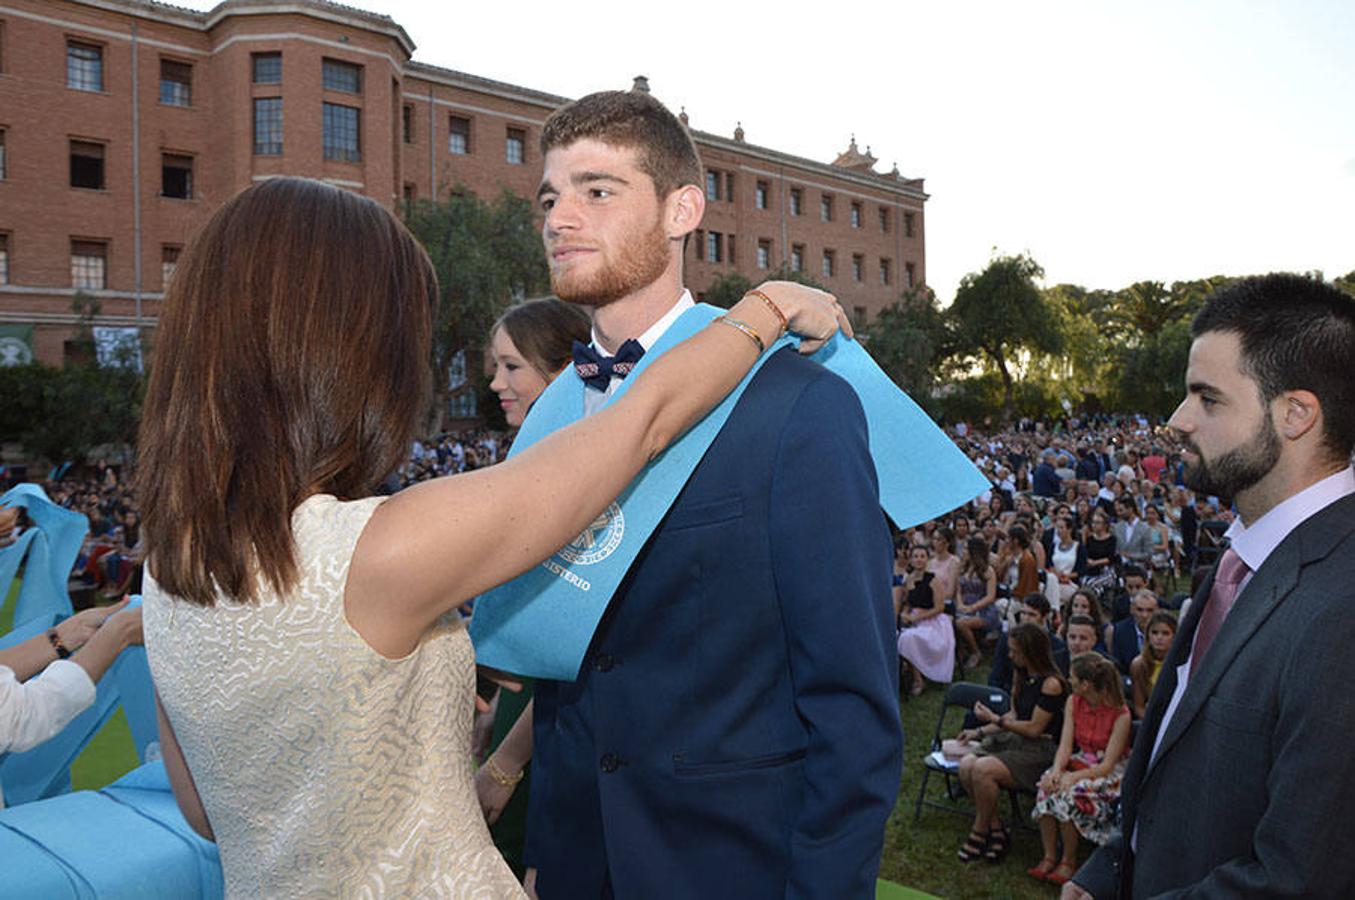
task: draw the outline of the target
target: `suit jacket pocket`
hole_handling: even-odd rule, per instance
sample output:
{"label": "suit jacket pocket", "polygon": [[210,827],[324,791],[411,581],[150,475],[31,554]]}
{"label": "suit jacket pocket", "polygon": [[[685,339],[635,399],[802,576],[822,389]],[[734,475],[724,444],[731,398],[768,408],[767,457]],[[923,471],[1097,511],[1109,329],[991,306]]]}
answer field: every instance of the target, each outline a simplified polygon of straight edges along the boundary
{"label": "suit jacket pocket", "polygon": [[1270,711],[1212,695],[1204,703],[1201,713],[1206,720],[1213,724],[1231,730],[1253,734],[1269,735],[1275,727],[1276,716]]}
{"label": "suit jacket pocket", "polygon": [[800,761],[805,757],[806,752],[804,747],[793,751],[764,754],[743,759],[702,762],[687,762],[683,753],[674,754],[674,773],[681,776],[697,776],[735,773],[781,766]]}
{"label": "suit jacket pocket", "polygon": [[693,505],[685,505],[672,511],[668,518],[663,530],[669,532],[717,524],[741,518],[744,513],[742,496],[735,495]]}

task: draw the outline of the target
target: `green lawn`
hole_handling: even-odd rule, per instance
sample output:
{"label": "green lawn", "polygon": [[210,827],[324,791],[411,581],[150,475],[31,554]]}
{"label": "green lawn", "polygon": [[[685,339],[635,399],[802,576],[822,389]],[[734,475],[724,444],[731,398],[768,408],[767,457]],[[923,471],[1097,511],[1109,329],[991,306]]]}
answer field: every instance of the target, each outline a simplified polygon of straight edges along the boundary
{"label": "green lawn", "polygon": [[[983,860],[962,864],[955,855],[967,834],[972,819],[937,809],[924,807],[919,821],[914,822],[914,806],[922,777],[922,759],[928,751],[946,686],[928,684],[924,694],[900,704],[905,733],[905,760],[902,783],[895,810],[888,822],[880,878],[947,898],[1050,898],[1059,895],[1056,887],[1032,880],[1024,871],[1038,862],[1042,854],[1038,834],[1032,830],[1014,829],[1014,845],[1003,863],[990,864]],[[944,780],[934,774],[928,783],[928,794],[937,799],[944,793]],[[987,665],[983,669],[968,672],[968,680],[984,682],[987,676]],[[1004,794],[1001,808],[1004,816],[1010,815],[1010,806]],[[1023,810],[1029,811],[1029,797],[1023,797]]]}

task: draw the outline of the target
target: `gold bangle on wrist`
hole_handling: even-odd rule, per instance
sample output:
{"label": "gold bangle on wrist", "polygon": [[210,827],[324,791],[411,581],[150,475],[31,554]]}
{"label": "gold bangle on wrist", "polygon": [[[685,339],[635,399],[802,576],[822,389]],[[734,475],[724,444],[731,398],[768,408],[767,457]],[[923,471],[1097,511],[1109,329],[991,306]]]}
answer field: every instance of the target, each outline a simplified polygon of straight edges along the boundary
{"label": "gold bangle on wrist", "polygon": [[520,769],[515,775],[511,776],[505,773],[497,764],[492,756],[486,759],[484,767],[491,777],[500,785],[506,787],[515,787],[523,778],[525,773],[525,769]]}
{"label": "gold bangle on wrist", "polygon": [[775,315],[780,323],[782,333],[789,332],[789,326],[788,321],[785,315],[770,297],[758,289],[753,289],[747,292],[745,296],[753,296],[763,301]]}
{"label": "gold bangle on wrist", "polygon": [[759,354],[765,351],[765,344],[762,338],[752,326],[740,320],[731,317],[727,315],[721,315],[713,321],[728,325],[735,328],[745,334],[756,346]]}

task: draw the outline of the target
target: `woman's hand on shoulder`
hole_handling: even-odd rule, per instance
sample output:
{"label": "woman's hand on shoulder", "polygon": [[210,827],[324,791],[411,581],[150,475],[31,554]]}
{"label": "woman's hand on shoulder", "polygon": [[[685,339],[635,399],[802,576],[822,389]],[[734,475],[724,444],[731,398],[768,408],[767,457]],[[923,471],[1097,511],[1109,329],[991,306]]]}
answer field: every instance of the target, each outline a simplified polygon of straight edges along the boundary
{"label": "woman's hand on shoulder", "polygon": [[810,354],[817,351],[839,330],[851,338],[854,334],[850,321],[834,295],[805,285],[786,281],[767,281],[755,288],[772,302],[788,322],[788,329],[802,337],[799,353]]}

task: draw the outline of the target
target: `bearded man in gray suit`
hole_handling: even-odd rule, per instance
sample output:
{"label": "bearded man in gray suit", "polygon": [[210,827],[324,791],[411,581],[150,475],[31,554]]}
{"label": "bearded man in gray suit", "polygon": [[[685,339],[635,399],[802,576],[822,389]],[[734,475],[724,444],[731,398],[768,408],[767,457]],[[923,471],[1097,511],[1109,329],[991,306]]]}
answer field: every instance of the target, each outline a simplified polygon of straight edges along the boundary
{"label": "bearded man in gray suit", "polygon": [[1355,693],[1347,660],[1355,639],[1355,474],[1350,467],[1355,431],[1355,299],[1315,279],[1291,275],[1272,275],[1239,281],[1212,296],[1193,323],[1186,397],[1170,421],[1185,446],[1186,483],[1197,491],[1232,499],[1240,515],[1228,532],[1231,544],[1185,616],[1147,708],[1122,787],[1123,832],[1095,853],[1064,888],[1063,897],[1349,897],[1355,895],[1355,854],[1350,853],[1349,814],[1355,806]]}

